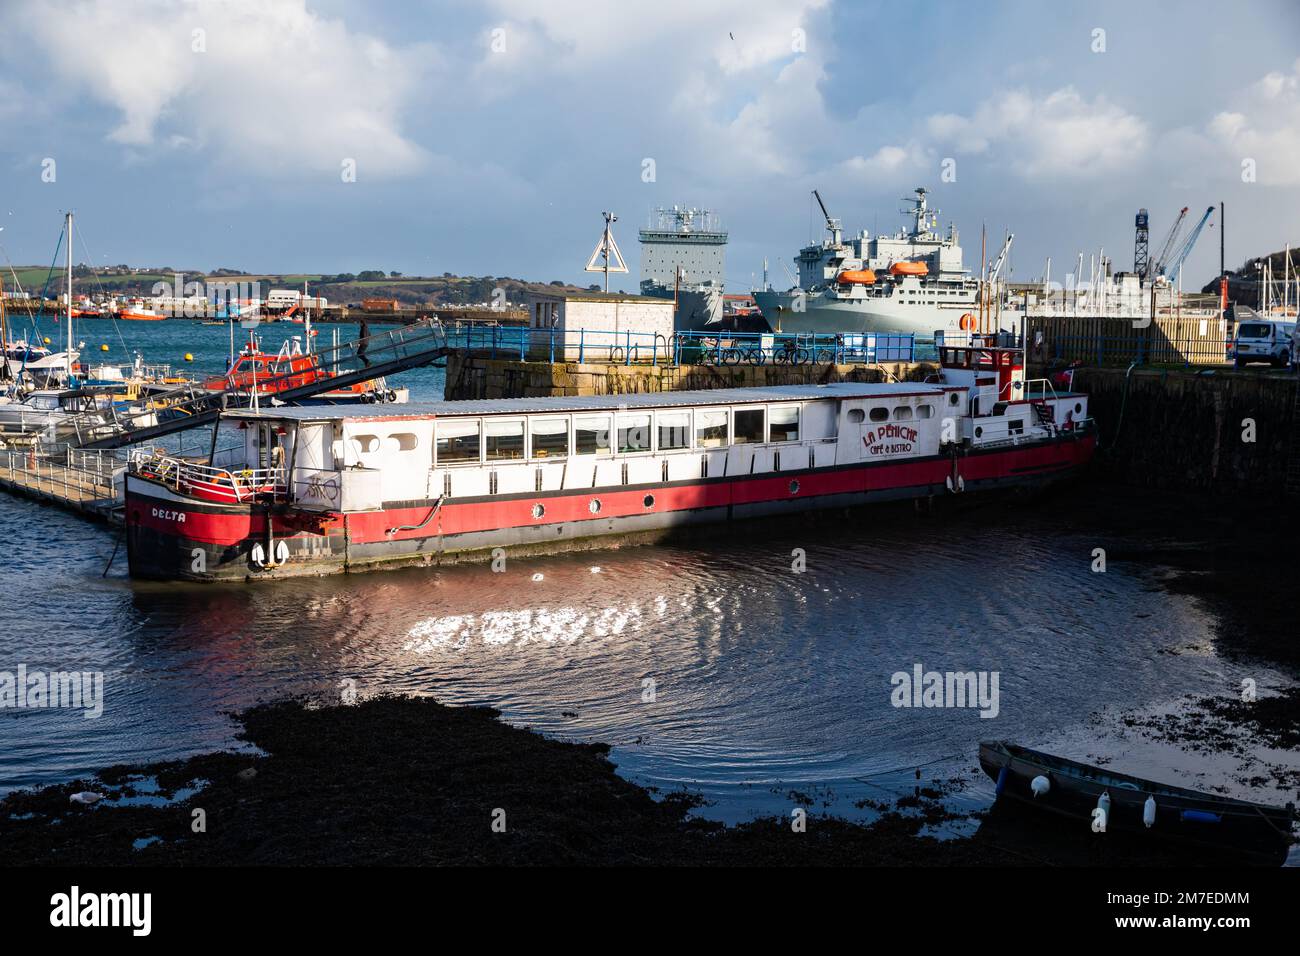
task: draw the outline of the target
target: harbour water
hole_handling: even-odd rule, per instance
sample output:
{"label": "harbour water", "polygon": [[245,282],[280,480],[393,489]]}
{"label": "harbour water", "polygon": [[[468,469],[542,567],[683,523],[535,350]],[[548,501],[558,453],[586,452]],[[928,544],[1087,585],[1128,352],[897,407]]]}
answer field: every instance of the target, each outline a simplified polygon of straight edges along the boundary
{"label": "harbour water", "polygon": [[[1156,587],[1149,574],[1115,564],[1103,575],[1090,570],[1095,539],[1050,533],[1051,501],[1010,515],[1000,506],[940,520],[886,512],[849,529],[826,523],[807,533],[750,533],[691,544],[510,560],[499,574],[485,565],[295,580],[256,586],[154,584],[128,580],[122,553],[103,577],[118,533],[46,506],[0,497],[0,536],[9,551],[0,570],[0,669],[103,671],[104,713],[94,720],[72,710],[0,710],[0,791],[64,781],[108,765],[157,760],[239,745],[230,711],[295,692],[334,698],[390,691],[429,694],[449,703],[491,704],[510,721],[567,739],[609,742],[620,773],[663,792],[686,788],[709,801],[697,812],[731,822],[804,804],[852,817],[870,814],[857,803],[910,792],[916,765],[930,778],[963,777],[968,785],[951,798],[958,806],[986,806],[992,786],[972,771],[977,741],[998,736],[1076,757],[1113,756],[1115,770],[1142,747],[1142,772],[1276,803],[1286,795],[1240,789],[1231,768],[1202,763],[1190,778],[1175,747],[1155,754],[1105,715],[1173,707],[1187,695],[1229,694],[1248,675],[1265,691],[1284,680],[1266,669],[1230,663],[1214,651],[1214,617],[1194,600]],[[899,708],[891,704],[891,675],[923,670],[998,672],[997,717],[981,718],[978,708]],[[139,347],[150,361],[174,361],[189,351],[199,372],[220,371],[228,345],[224,328],[172,322],[121,328],[127,349]],[[415,399],[441,397],[441,371],[427,368],[400,377]],[[263,330],[268,350],[303,327],[272,324]],[[88,354],[113,327],[91,322],[83,334]],[[796,573],[794,550],[806,553],[806,570]]]}

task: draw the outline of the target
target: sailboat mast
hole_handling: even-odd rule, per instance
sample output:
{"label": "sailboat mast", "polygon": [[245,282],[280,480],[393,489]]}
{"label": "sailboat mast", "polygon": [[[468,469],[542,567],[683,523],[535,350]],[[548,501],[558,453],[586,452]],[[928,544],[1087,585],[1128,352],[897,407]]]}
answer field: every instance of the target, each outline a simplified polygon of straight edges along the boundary
{"label": "sailboat mast", "polygon": [[310,309],[307,305],[308,297],[308,282],[304,277],[302,299],[302,303],[304,318],[304,344],[306,353],[310,355],[312,351],[311,330],[311,314]]}
{"label": "sailboat mast", "polygon": [[73,215],[70,211],[66,213],[65,232],[67,243],[66,257],[67,271],[67,305],[66,312],[67,334],[66,373],[70,386],[73,375],[73,361],[72,294],[73,287],[72,276],[73,260],[72,243]]}

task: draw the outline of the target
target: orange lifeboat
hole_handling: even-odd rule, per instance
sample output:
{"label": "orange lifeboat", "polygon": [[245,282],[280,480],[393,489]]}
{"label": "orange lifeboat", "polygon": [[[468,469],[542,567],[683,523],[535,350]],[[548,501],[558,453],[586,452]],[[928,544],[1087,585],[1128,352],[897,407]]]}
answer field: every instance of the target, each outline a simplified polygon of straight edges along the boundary
{"label": "orange lifeboat", "polygon": [[869,285],[875,283],[876,277],[874,271],[867,269],[860,270],[846,270],[841,272],[837,278],[837,283],[845,285],[854,284],[860,284]]}
{"label": "orange lifeboat", "polygon": [[926,263],[918,261],[899,261],[890,266],[890,274],[897,276],[923,276],[928,274],[928,268]]}

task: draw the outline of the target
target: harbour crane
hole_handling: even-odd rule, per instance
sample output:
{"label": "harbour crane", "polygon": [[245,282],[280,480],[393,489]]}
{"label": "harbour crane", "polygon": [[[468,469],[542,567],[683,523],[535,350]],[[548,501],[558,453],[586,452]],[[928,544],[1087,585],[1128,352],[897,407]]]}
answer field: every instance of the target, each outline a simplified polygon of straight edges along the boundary
{"label": "harbour crane", "polygon": [[1134,270],[1141,280],[1145,281],[1148,275],[1149,267],[1149,214],[1147,208],[1140,208],[1135,217],[1135,245]]}
{"label": "harbour crane", "polygon": [[1163,274],[1171,281],[1175,281],[1182,265],[1192,250],[1200,234],[1209,220],[1214,210],[1214,206],[1209,206],[1200,220],[1178,247],[1163,270]]}
{"label": "harbour crane", "polygon": [[1179,231],[1188,212],[1188,207],[1183,207],[1166,237],[1160,252],[1155,261],[1155,266],[1151,271],[1151,275],[1163,275],[1165,265],[1173,248]]}

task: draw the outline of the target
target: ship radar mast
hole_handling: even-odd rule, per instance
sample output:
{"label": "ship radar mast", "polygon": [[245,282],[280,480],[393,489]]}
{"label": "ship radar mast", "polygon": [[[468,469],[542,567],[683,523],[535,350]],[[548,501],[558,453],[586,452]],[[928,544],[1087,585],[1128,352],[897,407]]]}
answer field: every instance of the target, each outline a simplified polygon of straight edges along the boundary
{"label": "ship radar mast", "polygon": [[914,239],[929,236],[933,228],[937,223],[938,210],[929,210],[926,197],[929,192],[923,187],[917,187],[914,191],[916,195],[916,199],[909,199],[905,197],[902,201],[909,204],[911,208],[903,208],[902,212],[914,218],[914,225],[910,237]]}

